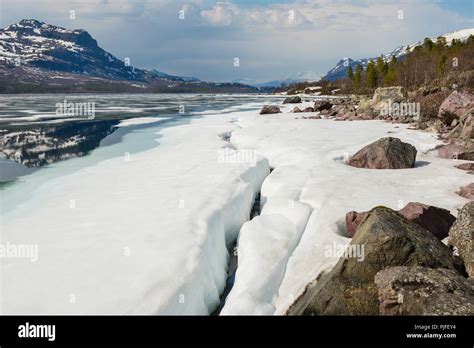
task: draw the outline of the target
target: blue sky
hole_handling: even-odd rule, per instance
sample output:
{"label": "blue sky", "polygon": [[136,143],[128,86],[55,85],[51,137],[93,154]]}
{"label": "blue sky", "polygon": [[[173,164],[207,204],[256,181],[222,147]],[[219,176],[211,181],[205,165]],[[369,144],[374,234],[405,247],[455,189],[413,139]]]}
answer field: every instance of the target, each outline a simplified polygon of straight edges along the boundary
{"label": "blue sky", "polygon": [[[395,47],[456,30],[474,27],[473,12],[474,0],[255,0],[227,0],[221,1],[195,0],[0,0],[0,25],[4,27],[23,18],[33,18],[72,29],[83,28],[96,38],[101,46],[121,59],[130,58],[133,66],[148,68],[156,68],[167,73],[198,77],[205,80],[228,81],[245,78],[260,81],[281,79],[303,71],[312,71],[324,74],[342,57],[362,58],[374,56],[391,51]],[[234,58],[239,58],[240,66],[234,66]],[[184,10],[184,18],[179,18],[179,10]],[[75,11],[75,19],[70,19],[70,11]]]}

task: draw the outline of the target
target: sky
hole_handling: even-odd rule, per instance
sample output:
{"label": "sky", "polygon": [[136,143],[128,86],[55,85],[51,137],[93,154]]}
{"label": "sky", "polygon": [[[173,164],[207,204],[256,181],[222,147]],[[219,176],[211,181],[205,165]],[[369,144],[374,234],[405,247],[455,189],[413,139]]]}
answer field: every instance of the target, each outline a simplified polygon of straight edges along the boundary
{"label": "sky", "polygon": [[261,82],[287,78],[305,70],[325,75],[342,57],[349,57],[354,59],[372,57],[389,52],[399,45],[406,45],[423,39],[462,29],[474,27],[474,0],[228,0],[222,1],[196,0],[0,0],[0,27],[5,27],[24,18],[31,18],[70,29],[85,29],[98,41],[100,46],[121,59],[128,57],[132,65],[141,68],[154,68],[173,75],[192,76],[208,81],[225,81],[244,80]]}

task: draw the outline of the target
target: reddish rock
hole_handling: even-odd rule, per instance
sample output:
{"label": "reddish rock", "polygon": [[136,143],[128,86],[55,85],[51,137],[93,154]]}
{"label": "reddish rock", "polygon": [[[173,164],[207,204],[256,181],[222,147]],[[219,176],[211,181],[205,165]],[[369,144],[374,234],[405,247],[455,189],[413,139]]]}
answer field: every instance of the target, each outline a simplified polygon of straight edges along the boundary
{"label": "reddish rock", "polygon": [[368,214],[368,212],[361,212],[361,213],[354,211],[350,211],[352,212],[347,213],[345,218],[347,231],[347,235],[352,238],[355,235],[357,228],[363,220]]}
{"label": "reddish rock", "polygon": [[456,219],[448,210],[415,202],[410,202],[398,212],[408,219],[416,223],[420,226],[423,227],[429,231],[439,239],[441,240],[447,237],[450,229]]}
{"label": "reddish rock", "polygon": [[279,113],[281,112],[278,106],[273,106],[265,105],[260,112],[261,115],[266,114],[274,114]]}
{"label": "reddish rock", "polygon": [[470,171],[474,171],[474,162],[472,163],[466,163],[455,166],[457,168],[463,170]]}
{"label": "reddish rock", "polygon": [[299,113],[303,111],[299,108],[297,107],[296,107],[291,111],[294,113]]}
{"label": "reddish rock", "polygon": [[314,108],[310,107],[308,107],[304,109],[303,112],[314,112],[315,111]]}
{"label": "reddish rock", "polygon": [[417,151],[415,147],[410,144],[402,142],[399,138],[387,137],[386,138],[382,138],[366,146],[360,150],[350,158],[347,164],[354,167],[372,169],[400,169],[413,168],[415,165]]}
{"label": "reddish rock", "polygon": [[461,132],[460,137],[463,139],[473,139],[474,137],[474,118],[472,115],[468,115],[463,119],[463,123]]}
{"label": "reddish rock", "polygon": [[454,91],[443,101],[439,109],[438,116],[443,119],[449,124],[455,119],[460,119],[470,108],[474,107],[474,95],[466,91]]}
{"label": "reddish rock", "polygon": [[474,183],[472,183],[468,185],[460,188],[460,190],[456,192],[458,195],[471,200],[474,200]]}
{"label": "reddish rock", "polygon": [[468,143],[463,144],[459,143],[460,144],[451,144],[443,146],[438,149],[438,157],[449,159],[474,160],[474,144]]}
{"label": "reddish rock", "polygon": [[[439,239],[441,240],[447,237],[450,229],[456,219],[448,210],[415,202],[410,202],[405,207],[398,211],[402,215],[409,220],[426,229]],[[369,212],[358,212],[352,211],[346,214],[346,221],[347,235],[352,238],[355,235],[357,228]]]}

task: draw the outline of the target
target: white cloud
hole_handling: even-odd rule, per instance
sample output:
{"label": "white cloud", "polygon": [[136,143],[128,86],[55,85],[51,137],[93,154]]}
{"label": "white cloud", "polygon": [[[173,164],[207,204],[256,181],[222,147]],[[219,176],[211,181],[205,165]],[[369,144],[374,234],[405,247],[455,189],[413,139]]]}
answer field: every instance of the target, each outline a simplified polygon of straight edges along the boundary
{"label": "white cloud", "polygon": [[201,16],[205,21],[211,25],[216,26],[227,26],[232,24],[234,17],[238,15],[239,11],[238,7],[234,5],[229,2],[217,2],[212,8],[205,10],[200,11]]}
{"label": "white cloud", "polygon": [[[390,50],[399,45],[405,45],[427,37],[474,26],[473,19],[444,9],[434,0],[415,1],[397,0],[378,1],[374,0],[299,0],[263,5],[257,0],[250,5],[235,4],[232,0],[218,2],[209,0],[23,0],[0,0],[2,5],[0,12],[1,24],[5,26],[24,18],[34,18],[69,28],[82,28],[88,30],[98,41],[103,48],[120,57],[131,57],[133,64],[143,67],[156,67],[173,74],[194,75],[203,79],[220,80],[229,80],[246,77],[271,80],[307,70],[326,72],[343,56],[354,58],[370,57]],[[67,17],[71,9],[76,9],[76,18],[73,22]],[[178,20],[179,9],[186,9],[185,20]],[[239,69],[233,66],[233,57],[239,57],[241,61]],[[399,9],[404,11],[404,20],[397,19]]]}

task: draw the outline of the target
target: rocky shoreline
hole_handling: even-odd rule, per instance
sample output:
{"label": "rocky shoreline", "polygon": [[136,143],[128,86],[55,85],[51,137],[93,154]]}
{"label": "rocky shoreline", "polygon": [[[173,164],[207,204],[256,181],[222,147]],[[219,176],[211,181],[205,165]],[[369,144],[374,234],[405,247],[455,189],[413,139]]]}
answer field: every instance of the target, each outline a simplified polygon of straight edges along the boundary
{"label": "rocky shoreline", "polygon": [[[473,248],[474,228],[474,183],[460,188],[457,194],[472,201],[465,204],[456,218],[445,209],[417,202],[410,202],[398,212],[386,207],[378,206],[367,212],[347,212],[345,220],[346,237],[353,238],[346,250],[362,245],[365,249],[363,261],[345,254],[330,272],[319,275],[290,306],[285,314],[294,315],[474,315],[474,252]],[[313,106],[302,108],[295,106],[292,113],[305,113],[302,119],[331,119],[337,121],[382,120],[393,123],[408,123],[414,129],[436,132],[444,143],[438,150],[438,158],[474,161],[474,95],[462,90],[447,91],[438,89],[408,93],[401,87],[377,88],[372,98],[357,96],[317,99]],[[397,170],[414,168],[417,152],[412,145],[391,137],[386,137],[364,147],[345,161],[347,165],[370,170],[384,169]],[[426,115],[422,105],[441,92],[444,96],[435,115]],[[261,116],[280,112],[279,107],[269,105],[262,109]],[[301,96],[292,96],[285,99],[284,104],[301,104]],[[473,173],[474,163],[463,163],[455,168]],[[416,99],[420,94],[425,100]]]}

